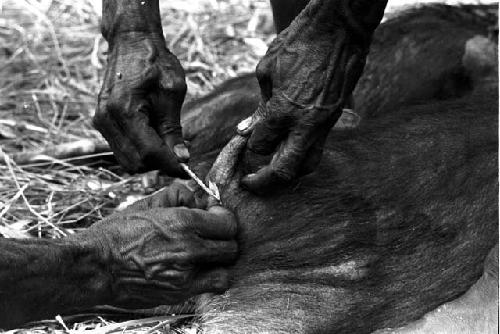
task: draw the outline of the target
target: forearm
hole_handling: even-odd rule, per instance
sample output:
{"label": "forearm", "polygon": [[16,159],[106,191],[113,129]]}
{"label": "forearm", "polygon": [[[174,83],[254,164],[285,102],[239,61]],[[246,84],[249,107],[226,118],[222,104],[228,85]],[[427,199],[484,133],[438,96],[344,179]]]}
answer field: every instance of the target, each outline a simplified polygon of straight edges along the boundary
{"label": "forearm", "polygon": [[78,242],[76,238],[70,237],[66,239],[55,240],[25,239],[21,240],[7,239],[0,239],[0,328],[9,328],[29,321],[41,319],[95,305],[102,304],[111,301],[112,292],[111,290],[112,278],[94,246],[89,242]]}
{"label": "forearm", "polygon": [[158,37],[163,41],[163,32],[161,24],[161,19],[159,7],[159,0],[103,0],[103,9],[101,30],[104,38],[112,45],[115,37],[121,35],[129,33],[137,33],[146,34]]}

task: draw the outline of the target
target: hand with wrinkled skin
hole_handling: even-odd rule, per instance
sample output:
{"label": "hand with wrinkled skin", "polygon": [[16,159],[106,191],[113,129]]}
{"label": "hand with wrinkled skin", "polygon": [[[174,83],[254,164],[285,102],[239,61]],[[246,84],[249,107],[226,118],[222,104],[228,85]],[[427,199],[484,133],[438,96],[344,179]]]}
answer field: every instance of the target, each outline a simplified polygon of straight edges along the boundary
{"label": "hand with wrinkled skin", "polygon": [[341,115],[344,104],[354,88],[363,70],[372,34],[382,18],[386,0],[371,1],[359,0],[344,1],[338,0],[312,0],[307,6],[288,27],[278,35],[257,67],[256,73],[261,89],[262,99],[258,108],[252,117],[240,123],[238,130],[240,135],[249,136],[248,150],[261,155],[268,155],[275,152],[269,164],[242,179],[242,185],[253,191],[265,193],[277,186],[286,184],[297,177],[312,172],[320,161],[324,144],[330,130]]}
{"label": "hand with wrinkled skin", "polygon": [[205,202],[195,198],[192,192],[183,185],[175,184],[165,190],[134,204],[123,212],[114,215],[94,225],[85,233],[98,242],[100,258],[104,260],[110,268],[114,279],[113,286],[114,294],[112,304],[124,307],[147,307],[162,304],[177,304],[194,295],[207,292],[221,293],[228,288],[228,274],[224,267],[234,262],[237,255],[237,246],[235,239],[237,226],[234,215],[229,211],[219,206],[212,206],[205,210],[200,208]]}
{"label": "hand with wrinkled skin", "polygon": [[181,168],[178,162],[186,162],[189,158],[189,152],[183,141],[180,123],[180,111],[186,92],[185,74],[178,60],[167,48],[164,40],[157,0],[146,1],[142,6],[139,1],[123,0],[104,0],[103,5],[103,22],[102,27],[103,35],[109,43],[108,60],[103,84],[98,99],[98,105],[93,123],[109,143],[119,163],[129,172],[141,172],[157,169],[171,176],[188,177]]}
{"label": "hand with wrinkled skin", "polygon": [[77,312],[98,305],[110,305],[134,308],[145,308],[162,304],[177,304],[196,294],[207,292],[224,292],[228,286],[228,274],[225,266],[233,263],[237,256],[237,245],[234,239],[237,227],[234,215],[229,211],[219,206],[207,206],[207,200],[196,198],[191,190],[180,184],[175,183],[170,187],[136,203],[120,212],[95,224],[85,231],[60,239],[0,239],[0,329],[14,328],[29,321],[51,318],[58,314]]}

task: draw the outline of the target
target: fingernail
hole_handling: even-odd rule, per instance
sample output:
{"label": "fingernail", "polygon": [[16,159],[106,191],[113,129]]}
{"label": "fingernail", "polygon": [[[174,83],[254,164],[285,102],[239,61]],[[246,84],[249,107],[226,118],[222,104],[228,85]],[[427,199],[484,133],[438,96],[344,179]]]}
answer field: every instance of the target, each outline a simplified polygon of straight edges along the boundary
{"label": "fingernail", "polygon": [[242,121],[238,124],[237,129],[239,132],[243,132],[247,131],[250,126],[252,123],[252,116],[250,116]]}
{"label": "fingernail", "polygon": [[180,160],[185,161],[189,159],[190,157],[189,151],[188,151],[187,147],[183,144],[178,144],[174,146],[173,150],[176,155]]}
{"label": "fingernail", "polygon": [[185,183],[185,185],[190,191],[194,193],[195,192],[201,188],[199,186],[194,180],[190,179]]}
{"label": "fingernail", "polygon": [[252,182],[252,179],[257,175],[254,173],[250,174],[249,174],[245,176],[241,179],[241,185],[245,188],[247,188],[247,184],[248,182]]}

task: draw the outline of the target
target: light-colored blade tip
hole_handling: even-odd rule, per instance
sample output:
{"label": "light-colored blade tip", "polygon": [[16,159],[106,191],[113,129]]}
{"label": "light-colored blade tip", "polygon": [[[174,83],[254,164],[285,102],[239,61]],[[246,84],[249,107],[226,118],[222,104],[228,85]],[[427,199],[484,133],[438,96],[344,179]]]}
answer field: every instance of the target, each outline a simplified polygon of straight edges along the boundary
{"label": "light-colored blade tip", "polygon": [[215,198],[220,201],[220,194],[218,188],[216,184],[210,180],[208,182],[208,187],[213,193]]}

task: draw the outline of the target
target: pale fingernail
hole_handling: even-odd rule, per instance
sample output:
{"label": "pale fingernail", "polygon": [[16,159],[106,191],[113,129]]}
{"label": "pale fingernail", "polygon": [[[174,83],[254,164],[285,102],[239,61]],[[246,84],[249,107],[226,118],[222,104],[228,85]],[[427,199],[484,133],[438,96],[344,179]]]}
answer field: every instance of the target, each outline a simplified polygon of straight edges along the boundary
{"label": "pale fingernail", "polygon": [[252,122],[252,116],[250,116],[242,121],[238,124],[237,129],[238,131],[243,132],[247,130],[250,126]]}
{"label": "pale fingernail", "polygon": [[173,147],[173,150],[177,157],[182,160],[188,160],[190,157],[189,151],[188,151],[187,147],[183,144],[178,144]]}
{"label": "pale fingernail", "polygon": [[185,186],[192,192],[196,192],[200,188],[196,182],[194,180],[190,179],[185,182]]}

